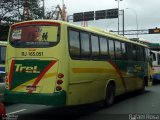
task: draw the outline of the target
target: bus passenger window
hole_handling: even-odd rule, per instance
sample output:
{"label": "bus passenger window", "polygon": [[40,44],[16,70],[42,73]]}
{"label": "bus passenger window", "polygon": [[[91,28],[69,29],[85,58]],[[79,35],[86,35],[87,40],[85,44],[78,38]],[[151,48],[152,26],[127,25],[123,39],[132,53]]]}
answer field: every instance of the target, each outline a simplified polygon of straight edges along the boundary
{"label": "bus passenger window", "polygon": [[92,49],[92,57],[95,58],[99,58],[99,47],[98,36],[91,35],[91,39]]}
{"label": "bus passenger window", "polygon": [[144,51],[145,61],[148,61],[149,59],[149,50],[146,48],[144,48]]}
{"label": "bus passenger window", "polygon": [[121,47],[121,43],[119,41],[115,41],[115,50],[116,56],[116,60],[121,60],[122,58]]}
{"label": "bus passenger window", "polygon": [[79,36],[79,32],[71,30],[69,32],[69,47],[70,45],[69,49],[71,57],[75,58],[79,58],[80,56],[80,45]]}
{"label": "bus passenger window", "polygon": [[90,46],[89,42],[90,44],[89,39],[89,34],[84,32],[82,32],[80,33],[81,43],[81,57],[84,58],[89,58],[90,56]]}
{"label": "bus passenger window", "polygon": [[144,48],[140,46],[137,46],[137,60],[140,61],[145,61],[145,57]]}
{"label": "bus passenger window", "polygon": [[122,56],[123,60],[127,60],[127,55],[126,50],[125,43],[120,44],[122,45]]}
{"label": "bus passenger window", "polygon": [[145,55],[146,57],[145,52],[145,48],[143,47],[142,46],[143,58],[142,60],[145,61],[146,61]]}
{"label": "bus passenger window", "polygon": [[125,44],[128,46],[126,46],[127,56],[128,60],[132,60],[133,56],[132,58],[132,45],[129,43]]}
{"label": "bus passenger window", "polygon": [[132,44],[132,60],[135,61],[136,61],[137,56],[137,52],[136,45]]}
{"label": "bus passenger window", "polygon": [[100,58],[105,60],[106,59],[107,59],[109,55],[108,54],[108,43],[106,38],[102,37],[100,37]]}
{"label": "bus passenger window", "polygon": [[109,42],[109,53],[111,60],[115,60],[115,56],[114,47],[114,41],[112,40],[107,41]]}

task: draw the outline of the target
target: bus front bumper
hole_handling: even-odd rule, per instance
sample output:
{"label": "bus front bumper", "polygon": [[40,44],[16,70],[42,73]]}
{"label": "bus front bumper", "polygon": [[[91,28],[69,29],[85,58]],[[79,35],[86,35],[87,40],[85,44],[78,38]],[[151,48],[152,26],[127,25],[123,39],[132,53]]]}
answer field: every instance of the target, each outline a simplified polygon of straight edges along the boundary
{"label": "bus front bumper", "polygon": [[15,92],[7,90],[5,90],[4,95],[5,102],[10,103],[19,103],[34,104],[49,105],[58,106],[56,107],[61,107],[66,106],[66,93],[65,91],[57,92],[52,93],[54,94],[38,93],[33,93],[29,94],[31,93]]}

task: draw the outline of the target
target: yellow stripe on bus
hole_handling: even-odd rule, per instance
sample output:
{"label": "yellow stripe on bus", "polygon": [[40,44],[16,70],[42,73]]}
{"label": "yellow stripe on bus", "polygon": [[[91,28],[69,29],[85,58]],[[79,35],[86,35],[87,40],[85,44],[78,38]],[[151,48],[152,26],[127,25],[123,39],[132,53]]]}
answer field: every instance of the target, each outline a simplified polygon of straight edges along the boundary
{"label": "yellow stripe on bus", "polygon": [[[21,89],[25,86],[30,85],[37,79],[35,78],[33,79],[28,81],[24,83],[13,89],[13,91],[17,91]],[[56,76],[57,74],[57,72],[54,72],[52,73],[47,74],[42,78],[45,79]]]}
{"label": "yellow stripe on bus", "polygon": [[17,91],[25,86],[33,83],[36,78],[33,79],[24,83],[13,89],[13,91]]}
{"label": "yellow stripe on bus", "polygon": [[116,72],[114,69],[110,69],[100,68],[72,68],[72,72],[77,73],[112,73],[112,74]]}

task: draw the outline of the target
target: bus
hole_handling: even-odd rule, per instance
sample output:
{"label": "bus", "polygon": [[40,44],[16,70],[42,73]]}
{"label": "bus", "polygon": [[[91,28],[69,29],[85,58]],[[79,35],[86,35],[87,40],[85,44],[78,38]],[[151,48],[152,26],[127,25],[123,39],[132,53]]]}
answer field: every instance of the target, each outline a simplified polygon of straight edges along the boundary
{"label": "bus", "polygon": [[6,70],[5,83],[6,81],[5,98],[5,102],[24,103],[35,104],[52,105],[57,107],[87,104],[103,101],[105,106],[112,105],[116,96],[137,90],[145,90],[145,85],[148,79],[148,47],[142,44],[131,41],[125,37],[121,36],[101,30],[88,27],[84,27],[63,21],[47,20],[33,20],[18,23],[11,26],[9,34],[6,58]]}
{"label": "bus", "polygon": [[5,41],[0,41],[0,82],[3,82],[1,81],[5,82],[3,81],[4,79],[3,80],[5,73],[5,62],[6,54],[6,50],[7,42]]}
{"label": "bus", "polygon": [[156,51],[152,50],[151,49],[150,54],[152,62],[152,76],[153,82],[152,80],[153,84],[159,83],[157,82],[160,82],[160,51]]}

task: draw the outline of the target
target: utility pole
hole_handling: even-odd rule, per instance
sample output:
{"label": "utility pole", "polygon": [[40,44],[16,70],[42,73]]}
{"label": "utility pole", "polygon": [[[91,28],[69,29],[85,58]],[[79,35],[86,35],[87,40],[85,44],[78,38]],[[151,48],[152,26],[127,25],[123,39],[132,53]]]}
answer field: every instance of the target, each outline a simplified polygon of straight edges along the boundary
{"label": "utility pole", "polygon": [[123,26],[122,25],[123,37],[124,35],[124,10],[120,10],[122,11],[122,24]]}
{"label": "utility pole", "polygon": [[123,0],[114,0],[118,2],[118,35],[119,33],[119,2]]}

